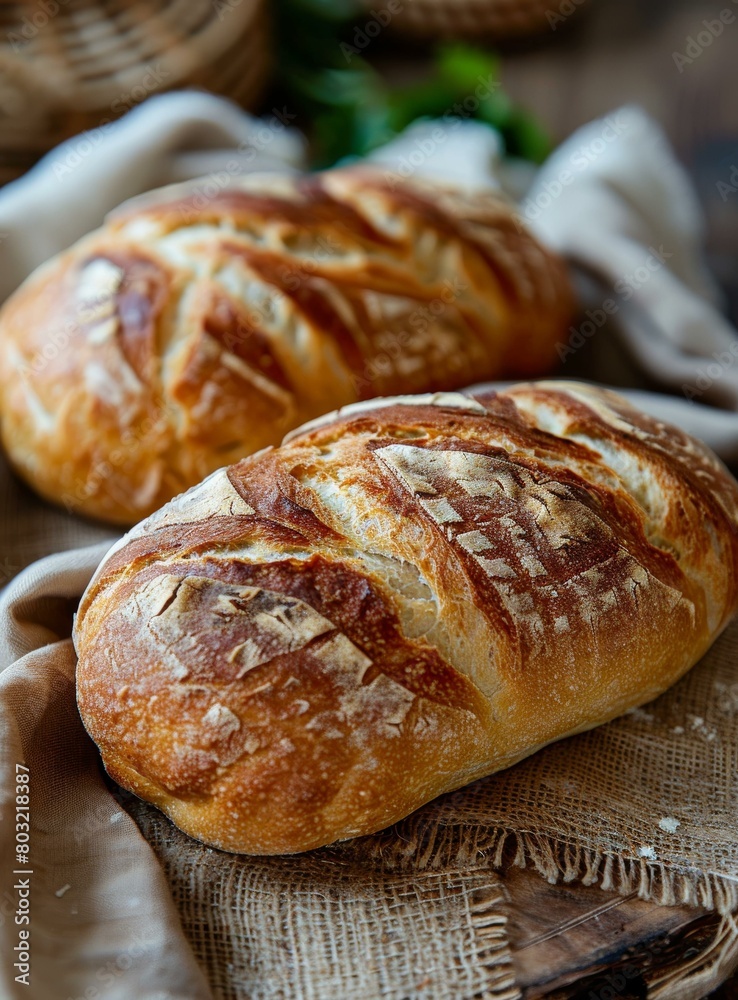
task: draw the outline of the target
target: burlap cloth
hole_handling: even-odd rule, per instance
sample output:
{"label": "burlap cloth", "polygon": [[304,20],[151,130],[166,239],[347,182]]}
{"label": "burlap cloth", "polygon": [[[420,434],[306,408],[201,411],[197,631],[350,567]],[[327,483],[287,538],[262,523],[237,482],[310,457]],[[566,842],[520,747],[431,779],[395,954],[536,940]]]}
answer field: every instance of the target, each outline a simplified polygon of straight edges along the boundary
{"label": "burlap cloth", "polygon": [[[708,959],[689,960],[652,994],[676,1000],[702,997],[738,965],[738,674],[738,624],[730,626],[698,667],[659,700],[604,727],[555,745],[506,772],[435,801],[389,831],[293,858],[231,857],[189,840],[152,808],[107,786],[75,708],[71,618],[80,594],[115,532],[52,509],[34,497],[3,468],[0,472],[0,564],[6,580],[16,576],[0,600],[0,996],[136,1000],[250,998],[475,1000],[519,997],[508,932],[504,865],[530,865],[549,881],[564,880],[632,893],[661,905],[688,903],[723,915]],[[719,413],[675,397],[635,393],[641,404],[699,434],[729,458],[738,453],[736,413]],[[661,374],[637,357],[639,369],[674,383],[673,358],[697,368],[710,362],[711,338],[735,335],[711,324],[717,312],[702,298],[706,343],[702,358],[688,353],[696,313],[680,328],[677,315],[661,354]],[[623,348],[605,325],[563,370],[643,380],[625,365]],[[671,268],[661,274],[684,300],[697,295]],[[636,296],[649,327],[653,349],[660,317]],[[25,835],[24,783],[16,774],[30,776],[30,834]],[[732,368],[727,361],[712,383],[728,378],[723,398],[731,400]],[[591,272],[605,285],[614,278],[593,257]],[[30,986],[22,982],[24,947],[30,950]],[[558,245],[581,265],[582,253],[568,250],[562,229]],[[18,934],[30,927],[30,947]]]}

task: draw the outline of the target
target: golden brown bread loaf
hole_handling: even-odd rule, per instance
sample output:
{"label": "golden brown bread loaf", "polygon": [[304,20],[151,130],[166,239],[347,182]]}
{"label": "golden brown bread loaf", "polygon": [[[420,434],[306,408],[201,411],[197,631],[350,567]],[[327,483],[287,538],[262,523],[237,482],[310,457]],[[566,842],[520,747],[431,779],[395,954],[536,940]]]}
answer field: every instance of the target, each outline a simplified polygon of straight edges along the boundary
{"label": "golden brown bread loaf", "polygon": [[216,473],[136,527],[106,558],[84,595],[75,624],[79,709],[112,777],[161,808],[189,835],[230,852],[294,852],[382,829],[438,795],[512,764],[553,740],[596,726],[664,692],[704,653],[734,611],[738,590],[738,486],[710,451],[688,436],[636,411],[617,395],[576,383],[517,385],[506,391],[409,397],[358,404],[301,429],[286,442]]}
{"label": "golden brown bread loaf", "polygon": [[483,378],[526,377],[549,371],[570,317],[572,297],[564,265],[521,227],[508,203],[493,193],[466,194],[364,167],[299,178],[252,176],[224,189],[204,182],[165,189],[123,207],[102,228],[41,269],[7,303],[0,318],[0,410],[3,442],[15,469],[44,496],[76,511],[130,525],[209,473],[282,438],[289,429],[336,406],[379,395],[455,388]]}

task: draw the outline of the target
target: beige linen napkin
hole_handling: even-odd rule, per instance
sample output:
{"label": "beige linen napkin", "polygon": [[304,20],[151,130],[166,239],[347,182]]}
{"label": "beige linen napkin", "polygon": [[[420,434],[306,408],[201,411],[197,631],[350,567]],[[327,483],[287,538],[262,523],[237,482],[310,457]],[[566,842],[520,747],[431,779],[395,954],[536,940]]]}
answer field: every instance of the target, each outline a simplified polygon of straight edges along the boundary
{"label": "beige linen napkin", "polygon": [[[560,792],[570,750],[595,737],[581,737],[545,751],[528,764],[527,800],[509,795],[496,813],[477,788],[432,806],[397,835],[415,845],[409,853],[415,882],[402,867],[407,860],[376,837],[378,858],[396,854],[397,878],[386,868],[359,892],[344,872],[367,871],[371,853],[349,845],[310,862],[234,860],[182,839],[145,806],[136,815],[166,866],[190,942],[218,997],[351,996],[346,985],[361,983],[364,995],[441,997],[518,996],[509,974],[500,894],[489,868],[505,839],[518,842],[518,860],[534,862],[547,877],[583,878],[625,889],[633,885],[644,897],[668,902],[674,892],[727,913],[734,909],[738,870],[734,838],[738,809],[724,765],[737,755],[735,693],[720,649],[704,688],[716,698],[680,735],[680,781],[690,781],[690,767],[700,767],[688,828],[651,830],[653,816],[628,816],[631,775],[607,772],[616,804],[603,828],[596,814],[578,842],[569,803],[550,791],[545,832],[534,838],[526,804],[536,793],[536,776],[549,753]],[[0,978],[5,996],[151,1000],[211,996],[184,937],[154,854],[100,777],[94,749],[82,730],[74,704],[71,616],[82,589],[115,532],[50,508],[0,469],[0,558],[7,579],[39,555],[75,549],[37,563],[8,586],[0,606],[0,816]],[[699,223],[689,186],[663,146],[647,152],[657,127],[636,110],[622,112],[631,123],[599,150],[606,123],[595,123],[588,168],[563,187],[536,222],[541,234],[608,290],[641,367],[674,386],[699,361],[688,352],[698,348],[707,365],[715,343],[730,352],[733,334],[716,313],[699,255]],[[122,196],[213,168],[227,184],[267,155],[269,167],[300,165],[301,138],[272,123],[271,128],[204,94],[177,94],[153,99],[110,130],[69,173],[59,173],[69,155],[53,154],[26,179],[0,192],[0,298],[39,261],[100,221]],[[738,454],[738,416],[675,397],[643,392],[636,399],[644,408],[695,432],[728,458]],[[469,122],[453,132],[466,183],[493,183],[496,143]],[[14,922],[26,878],[31,879],[31,989],[16,981],[20,924]],[[17,764],[28,768],[31,797],[29,865],[18,860],[15,802]],[[422,977],[428,954],[467,955],[454,992]],[[443,826],[444,851],[464,840],[443,880],[433,880],[433,850],[422,839]],[[583,154],[577,136],[545,168],[530,198],[561,177],[561,164]],[[616,290],[624,268],[643,268],[652,276],[628,298]],[[711,393],[732,404],[730,364],[715,375]],[[642,742],[638,719],[616,723],[614,732]],[[377,938],[366,917],[381,905],[387,917]],[[686,712],[692,674],[673,696]],[[660,176],[671,194],[652,212]],[[463,819],[479,842],[470,846],[454,817]],[[713,721],[725,715],[719,741],[708,739]],[[397,146],[385,151],[388,166],[405,153]],[[707,818],[703,844],[695,833],[703,813]],[[322,877],[300,887],[318,862]],[[670,310],[662,297],[676,296],[683,309]],[[514,790],[515,772],[495,780]],[[319,927],[307,917],[317,907],[323,914]],[[658,268],[647,256],[664,245]],[[602,228],[591,224],[602,205]],[[686,987],[672,996],[697,997]],[[567,834],[553,851],[557,830]],[[572,776],[583,770],[572,757]]]}
{"label": "beige linen napkin", "polygon": [[0,993],[7,998],[30,996],[45,1000],[104,997],[108,1000],[206,1000],[211,993],[184,939],[167,884],[149,846],[101,780],[95,749],[84,733],[74,697],[75,656],[70,637],[71,615],[81,592],[108,545],[104,544],[41,560],[16,579],[0,603],[0,791],[2,810],[0,845],[0,884],[3,889],[0,922]]}

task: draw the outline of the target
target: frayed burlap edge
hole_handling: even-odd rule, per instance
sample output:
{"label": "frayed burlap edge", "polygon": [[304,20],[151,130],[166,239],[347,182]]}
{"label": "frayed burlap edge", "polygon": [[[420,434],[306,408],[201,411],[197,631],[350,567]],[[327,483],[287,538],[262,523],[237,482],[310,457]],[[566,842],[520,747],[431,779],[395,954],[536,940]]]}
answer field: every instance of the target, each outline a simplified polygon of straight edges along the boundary
{"label": "frayed burlap edge", "polygon": [[[508,918],[505,911],[508,903],[503,888],[498,884],[477,887],[473,892],[469,908],[475,943],[475,959],[480,969],[484,970],[486,981],[484,991],[475,995],[474,1000],[519,1000],[522,994],[516,985],[512,956],[508,935]],[[455,871],[443,870],[436,872],[426,871],[415,876],[416,882],[430,877],[443,878],[466,878],[475,875],[482,879],[490,873],[487,865],[472,868],[468,867]],[[400,876],[403,883],[407,876]]]}
{"label": "frayed burlap edge", "polygon": [[495,887],[478,891],[477,898],[470,906],[471,918],[477,951],[477,962],[484,971],[487,978],[486,990],[479,996],[478,1000],[519,1000],[521,993],[516,985],[507,930],[508,918],[500,909],[506,905],[505,894]]}
{"label": "frayed burlap edge", "polygon": [[450,864],[460,866],[478,864],[482,858],[494,869],[509,864],[522,868],[531,866],[551,884],[579,882],[587,887],[598,884],[601,889],[625,896],[635,894],[641,899],[663,906],[692,905],[728,917],[738,912],[738,880],[727,875],[680,866],[675,863],[642,857],[628,857],[602,849],[563,842],[552,835],[509,829],[446,825],[440,824],[420,813],[376,838],[369,838],[369,854],[389,867],[404,866],[411,862],[415,870],[443,868]]}

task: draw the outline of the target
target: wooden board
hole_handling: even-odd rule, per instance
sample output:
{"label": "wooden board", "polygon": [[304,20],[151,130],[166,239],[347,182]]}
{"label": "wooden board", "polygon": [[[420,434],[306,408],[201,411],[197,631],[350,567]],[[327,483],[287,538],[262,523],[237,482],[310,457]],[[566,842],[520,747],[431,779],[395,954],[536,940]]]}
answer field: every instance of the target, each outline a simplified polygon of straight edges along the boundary
{"label": "wooden board", "polygon": [[[638,899],[635,894],[624,897],[576,884],[551,886],[532,870],[509,869],[504,873],[509,902],[509,935],[514,957],[517,982],[525,1000],[641,1000],[656,994],[670,1000],[669,981],[677,971],[702,965],[707,957],[714,958],[714,942],[720,926],[720,916],[687,906],[661,907]],[[734,1000],[738,995],[738,981],[734,979],[713,996],[722,1000]]]}

